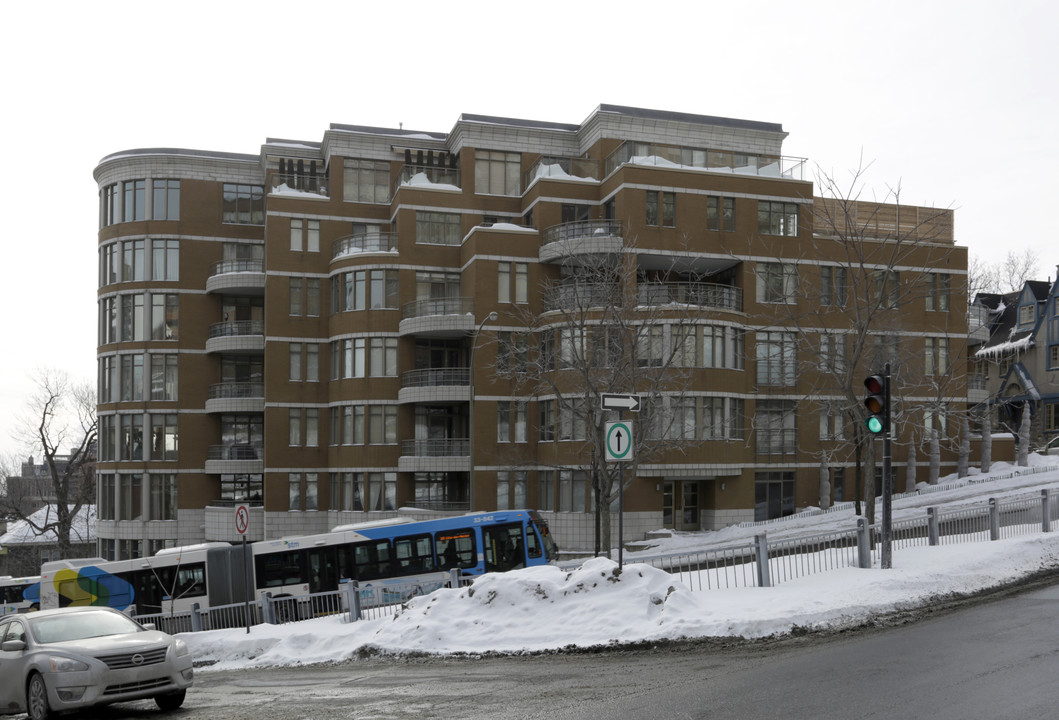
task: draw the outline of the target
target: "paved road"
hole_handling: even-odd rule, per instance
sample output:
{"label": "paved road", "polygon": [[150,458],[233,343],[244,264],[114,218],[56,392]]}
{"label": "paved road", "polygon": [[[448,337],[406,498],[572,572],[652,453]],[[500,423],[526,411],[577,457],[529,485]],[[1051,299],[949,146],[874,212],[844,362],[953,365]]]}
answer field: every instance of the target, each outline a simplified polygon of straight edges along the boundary
{"label": "paved road", "polygon": [[[1052,585],[953,611],[934,614],[913,623],[830,636],[726,647],[720,642],[588,654],[494,658],[365,660],[334,666],[230,673],[201,672],[183,710],[172,716],[181,720],[335,720],[340,718],[407,719],[546,718],[550,720],[707,718],[711,720],[759,718],[834,720],[889,718],[948,720],[975,718],[1051,719],[1059,715],[1059,585]],[[101,720],[164,717],[145,701],[87,714]]]}

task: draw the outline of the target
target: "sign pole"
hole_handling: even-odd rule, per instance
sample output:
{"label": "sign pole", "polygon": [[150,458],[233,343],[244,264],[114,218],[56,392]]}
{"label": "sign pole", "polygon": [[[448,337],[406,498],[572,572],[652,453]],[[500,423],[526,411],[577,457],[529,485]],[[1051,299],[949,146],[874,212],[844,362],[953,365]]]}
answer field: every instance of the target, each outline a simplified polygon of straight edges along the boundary
{"label": "sign pole", "polygon": [[[623,519],[624,515],[623,508],[624,482],[624,462],[619,462],[619,491],[618,508],[619,512],[618,523],[618,558],[619,572],[623,566]],[[624,411],[619,410],[618,414],[619,418],[619,422],[624,421]],[[629,441],[631,444],[631,436]]]}
{"label": "sign pole", "polygon": [[251,622],[250,613],[250,596],[252,592],[250,566],[250,559],[246,536],[249,529],[250,512],[249,506],[241,504],[235,507],[235,524],[237,532],[242,535],[242,556],[244,568],[243,576],[244,590],[244,610],[246,625],[246,634],[250,633]]}

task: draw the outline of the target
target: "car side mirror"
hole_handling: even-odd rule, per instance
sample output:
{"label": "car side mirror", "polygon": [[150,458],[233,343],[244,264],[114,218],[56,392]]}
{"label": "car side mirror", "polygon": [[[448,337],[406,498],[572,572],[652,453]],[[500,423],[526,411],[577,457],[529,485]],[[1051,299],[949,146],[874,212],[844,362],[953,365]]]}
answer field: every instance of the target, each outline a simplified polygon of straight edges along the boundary
{"label": "car side mirror", "polygon": [[143,629],[147,631],[153,631],[157,629],[155,624],[153,623],[144,623],[146,624],[142,624]]}
{"label": "car side mirror", "polygon": [[7,652],[19,652],[25,650],[27,644],[22,640],[9,640],[2,643],[0,650]]}

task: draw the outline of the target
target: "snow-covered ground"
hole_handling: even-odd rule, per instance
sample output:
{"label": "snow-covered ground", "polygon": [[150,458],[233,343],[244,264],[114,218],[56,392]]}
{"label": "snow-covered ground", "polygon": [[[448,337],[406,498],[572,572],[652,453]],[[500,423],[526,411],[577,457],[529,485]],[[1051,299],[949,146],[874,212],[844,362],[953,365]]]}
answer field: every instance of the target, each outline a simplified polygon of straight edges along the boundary
{"label": "snow-covered ground", "polygon": [[[785,582],[775,587],[719,589],[693,592],[666,572],[635,562],[636,554],[627,552],[625,569],[605,558],[591,559],[572,572],[555,567],[539,567],[479,577],[470,588],[444,589],[412,601],[394,617],[349,623],[335,617],[277,626],[183,634],[197,660],[218,669],[341,661],[371,648],[388,652],[456,653],[525,652],[670,639],[714,636],[755,638],[790,632],[793,628],[838,628],[860,624],[872,617],[924,605],[946,596],[972,593],[1006,584],[1046,568],[1059,568],[1059,534],[1058,530],[997,541],[895,549],[892,570],[844,568]],[[965,505],[985,502],[987,498],[1030,494],[1059,486],[1057,458],[1033,457],[1030,462],[1045,473],[1003,478],[1019,469],[997,462],[988,477],[976,473],[963,480],[941,479],[947,490],[894,500],[894,519],[922,512],[929,505]],[[851,509],[805,516],[780,523],[708,533],[682,533],[660,541],[650,554],[730,544],[766,530],[770,537],[849,527],[856,522]]]}

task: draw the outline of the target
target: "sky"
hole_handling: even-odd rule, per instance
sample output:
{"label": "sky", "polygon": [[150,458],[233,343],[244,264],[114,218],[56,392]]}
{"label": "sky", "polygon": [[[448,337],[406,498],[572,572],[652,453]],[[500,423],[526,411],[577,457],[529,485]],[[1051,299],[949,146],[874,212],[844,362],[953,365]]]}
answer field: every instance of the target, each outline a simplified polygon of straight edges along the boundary
{"label": "sky", "polygon": [[[1049,533],[1034,532],[1000,540],[893,548],[891,569],[836,569],[778,583],[773,586],[694,590],[690,577],[677,577],[644,562],[646,555],[732,545],[763,531],[761,527],[731,528],[721,532],[680,533],[641,554],[630,553],[620,574],[613,559],[593,558],[576,568],[537,567],[480,576],[470,588],[442,589],[409,602],[396,616],[350,623],[337,616],[281,625],[259,625],[252,628],[181,634],[203,671],[353,660],[364,647],[395,654],[513,653],[687,638],[720,637],[760,638],[801,629],[841,629],[859,626],[871,618],[932,603],[939,597],[968,594],[997,587],[1059,565],[1059,529]],[[1030,464],[1040,473],[1012,478],[1013,466],[997,462],[988,476],[977,472],[959,482],[954,476],[942,478],[934,493],[894,500],[894,522],[914,514],[924,517],[927,505],[945,506],[946,511],[999,498],[1039,496],[1041,488],[1059,489],[1059,457],[1034,456]],[[797,517],[764,527],[769,538],[844,530],[856,525],[851,511]]]}
{"label": "sky", "polygon": [[27,406],[34,371],[46,366],[95,383],[98,190],[91,173],[102,157],[120,150],[161,146],[256,154],[266,138],[319,141],[330,122],[448,132],[462,112],[578,124],[602,103],[780,123],[788,134],[783,154],[808,159],[810,169],[849,181],[851,169],[867,165],[862,198],[882,199],[899,186],[902,202],[955,209],[957,242],[988,264],[999,263],[1009,251],[1038,253],[1041,280],[1055,277],[1059,253],[1048,252],[1055,240],[1035,223],[1055,199],[1059,141],[1052,129],[1059,101],[1054,78],[1059,49],[1051,36],[1059,18],[1059,4],[1042,1],[889,2],[751,0],[729,3],[654,2],[648,11],[635,2],[436,3],[250,2],[155,4],[120,0],[104,3],[13,3],[5,9],[5,26],[12,29],[0,47],[7,173],[0,174],[5,229],[3,301],[8,348],[0,357],[0,454],[30,452],[12,438],[19,409]]}

